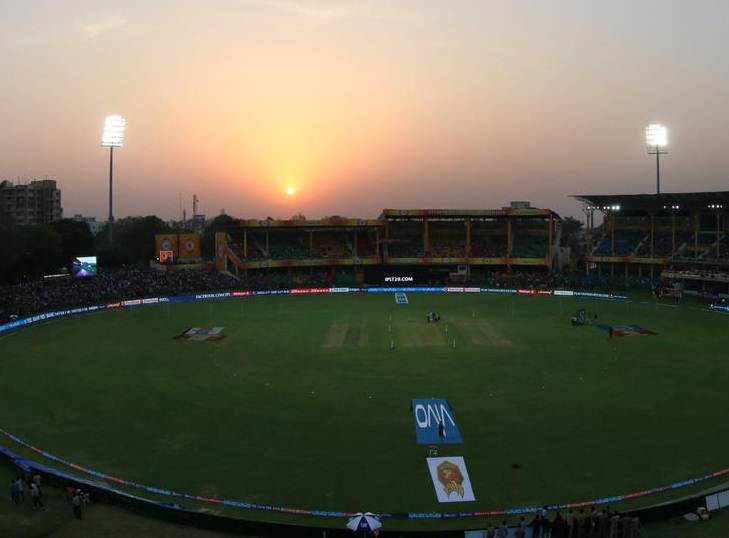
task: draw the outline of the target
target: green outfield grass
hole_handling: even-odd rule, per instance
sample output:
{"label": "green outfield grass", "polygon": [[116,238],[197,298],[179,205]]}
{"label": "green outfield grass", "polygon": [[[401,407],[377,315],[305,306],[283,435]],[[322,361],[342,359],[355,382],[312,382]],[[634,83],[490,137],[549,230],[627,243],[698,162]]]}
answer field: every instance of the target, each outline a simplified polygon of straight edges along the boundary
{"label": "green outfield grass", "polygon": [[[673,482],[729,466],[725,412],[729,404],[729,318],[695,309],[551,297],[409,294],[410,305],[397,306],[392,294],[252,298],[111,311],[52,321],[0,337],[0,426],[61,457],[123,478],[195,494],[309,509],[391,511],[470,511],[593,499]],[[439,506],[425,464],[426,448],[416,444],[409,400],[429,396],[448,398],[466,443],[444,447],[440,453],[466,458],[477,502]],[[655,336],[613,338],[594,327],[571,328],[568,320],[580,306],[598,313],[600,323],[637,324],[659,333]],[[224,327],[225,339],[215,342],[181,341],[172,337],[192,327]],[[224,509],[227,514],[277,521],[278,514]],[[388,527],[430,527],[430,522],[391,522]],[[442,315],[439,325],[427,325],[424,317],[432,309]],[[474,526],[476,520],[448,521],[449,527]],[[182,503],[214,512],[220,508]]]}

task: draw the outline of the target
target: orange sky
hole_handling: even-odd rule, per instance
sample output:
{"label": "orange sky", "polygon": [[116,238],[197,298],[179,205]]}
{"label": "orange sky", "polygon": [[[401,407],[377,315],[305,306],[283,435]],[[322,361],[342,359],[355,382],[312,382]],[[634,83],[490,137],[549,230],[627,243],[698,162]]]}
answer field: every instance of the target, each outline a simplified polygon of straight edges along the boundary
{"label": "orange sky", "polygon": [[[599,6],[592,2],[384,0],[336,1],[300,0],[140,1],[120,2],[30,0],[19,5],[7,1],[0,24],[0,180],[49,176],[61,182],[65,214],[82,213],[105,218],[107,154],[98,144],[104,115],[117,112],[128,118],[127,145],[117,152],[116,214],[178,217],[180,192],[189,211],[193,192],[199,196],[203,213],[256,217],[287,217],[300,212],[310,217],[335,214],[374,217],[383,207],[499,207],[517,199],[577,215],[579,207],[566,196],[578,192],[651,192],[654,186],[654,162],[644,153],[643,127],[654,120],[670,126],[671,154],[665,159],[664,191],[729,189],[725,149],[727,142],[729,71],[723,57],[729,42],[721,22],[729,17],[729,9],[721,2],[616,2]],[[288,185],[296,186],[296,196],[284,195]]]}

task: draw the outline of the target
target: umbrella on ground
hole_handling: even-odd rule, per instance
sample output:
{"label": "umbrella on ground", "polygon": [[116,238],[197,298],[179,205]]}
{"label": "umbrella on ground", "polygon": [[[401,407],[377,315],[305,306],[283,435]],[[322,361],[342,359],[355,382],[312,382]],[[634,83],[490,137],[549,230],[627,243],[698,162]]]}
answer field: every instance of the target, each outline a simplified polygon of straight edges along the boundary
{"label": "umbrella on ground", "polygon": [[376,515],[370,512],[362,513],[361,512],[356,514],[348,520],[346,526],[353,531],[363,531],[363,533],[370,532],[380,528],[382,524],[379,520]]}

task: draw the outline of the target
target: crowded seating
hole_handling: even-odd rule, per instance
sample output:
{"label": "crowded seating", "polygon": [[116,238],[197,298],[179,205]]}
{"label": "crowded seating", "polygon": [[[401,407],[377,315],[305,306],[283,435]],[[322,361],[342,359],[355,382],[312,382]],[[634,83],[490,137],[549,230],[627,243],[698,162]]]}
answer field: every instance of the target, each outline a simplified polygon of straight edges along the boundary
{"label": "crowded seating", "polygon": [[541,235],[516,234],[513,239],[512,252],[512,257],[533,258],[542,258],[548,255],[548,237]]}
{"label": "crowded seating", "polygon": [[356,255],[361,258],[372,257],[377,256],[377,248],[375,240],[370,234],[364,233],[360,233],[357,237],[357,250]]}
{"label": "crowded seating", "polygon": [[55,309],[75,307],[130,298],[171,295],[228,289],[238,286],[237,281],[229,275],[213,271],[175,270],[163,272],[148,268],[132,267],[107,270],[93,277],[85,278],[69,278],[28,282],[20,284],[0,286],[0,314],[0,318],[14,316],[24,316]]}
{"label": "crowded seating", "polygon": [[348,258],[353,256],[352,251],[346,240],[346,236],[340,233],[316,232],[313,235],[313,249],[314,257],[323,258]]}

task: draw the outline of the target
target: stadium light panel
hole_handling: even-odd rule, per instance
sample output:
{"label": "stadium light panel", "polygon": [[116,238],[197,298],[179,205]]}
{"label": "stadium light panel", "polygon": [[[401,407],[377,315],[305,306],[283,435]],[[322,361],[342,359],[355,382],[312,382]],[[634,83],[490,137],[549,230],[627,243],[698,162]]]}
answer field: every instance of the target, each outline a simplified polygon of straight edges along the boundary
{"label": "stadium light panel", "polygon": [[105,147],[121,147],[123,146],[126,121],[121,115],[109,115],[105,120],[101,145]]}
{"label": "stadium light panel", "polygon": [[668,143],[667,138],[667,128],[659,124],[650,124],[645,131],[647,145],[651,147],[660,148],[667,146]]}

